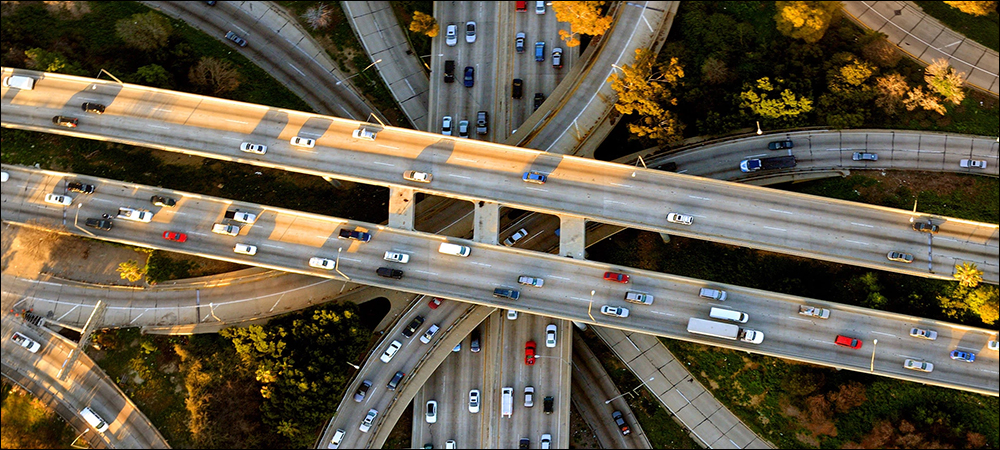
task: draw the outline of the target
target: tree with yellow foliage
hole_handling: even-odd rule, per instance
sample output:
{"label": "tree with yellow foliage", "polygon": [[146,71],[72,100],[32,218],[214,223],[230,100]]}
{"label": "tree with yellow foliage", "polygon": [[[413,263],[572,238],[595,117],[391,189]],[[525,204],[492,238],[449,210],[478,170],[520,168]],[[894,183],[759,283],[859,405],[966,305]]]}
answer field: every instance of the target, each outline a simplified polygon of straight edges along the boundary
{"label": "tree with yellow foliage", "polygon": [[[746,90],[740,93],[741,102],[740,107],[750,109],[754,115],[765,118],[778,119],[789,118],[813,111],[813,102],[809,97],[798,96],[788,89],[780,90],[779,84],[783,84],[783,80],[777,78],[773,84],[768,76],[757,80],[756,86],[747,86]],[[771,92],[778,94],[776,98],[770,96]]]}
{"label": "tree with yellow foliage", "polygon": [[555,13],[557,21],[570,23],[570,31],[559,29],[559,35],[568,47],[575,47],[580,45],[580,41],[574,35],[581,34],[594,36],[602,34],[609,29],[612,22],[612,17],[601,15],[601,8],[606,1],[552,1],[552,8]]}
{"label": "tree with yellow foliage", "polygon": [[841,2],[837,1],[776,1],[777,12],[774,18],[777,24],[777,28],[782,34],[794,38],[802,39],[809,43],[814,43],[820,40],[829,26],[835,12],[841,8]]}
{"label": "tree with yellow foliage", "polygon": [[439,33],[439,26],[436,21],[436,19],[432,16],[419,11],[413,11],[413,18],[409,26],[410,31],[418,33],[423,33],[432,38],[437,36]]}
{"label": "tree with yellow foliage", "polygon": [[963,101],[965,96],[963,87],[965,73],[957,72],[954,68],[949,66],[948,62],[944,59],[934,59],[925,71],[925,80],[931,89],[942,96],[945,100],[957,105]]}
{"label": "tree with yellow foliage", "polygon": [[653,52],[636,49],[636,63],[620,67],[621,75],[616,72],[611,74],[608,79],[618,96],[615,109],[622,114],[638,114],[640,118],[639,123],[628,124],[630,132],[639,137],[644,137],[664,143],[675,142],[681,140],[684,127],[674,112],[665,109],[664,105],[677,105],[677,100],[671,90],[677,86],[685,74],[677,58],[673,58],[665,65],[657,65]]}
{"label": "tree with yellow foliage", "polygon": [[992,12],[997,10],[997,1],[945,1],[944,3],[965,13],[976,16],[984,16],[988,15]]}

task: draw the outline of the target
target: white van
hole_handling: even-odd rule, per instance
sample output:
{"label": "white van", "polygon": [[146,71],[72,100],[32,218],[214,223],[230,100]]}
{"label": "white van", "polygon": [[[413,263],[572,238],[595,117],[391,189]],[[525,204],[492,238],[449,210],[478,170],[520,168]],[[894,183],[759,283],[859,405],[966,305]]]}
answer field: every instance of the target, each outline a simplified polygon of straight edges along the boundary
{"label": "white van", "polygon": [[725,301],[727,297],[726,291],[708,288],[701,288],[699,294],[701,297],[708,298],[720,301]]}
{"label": "white van", "polygon": [[106,421],[97,414],[89,406],[80,411],[80,414],[89,425],[93,427],[97,431],[102,433],[108,429],[109,427]]}
{"label": "white van", "polygon": [[504,387],[502,390],[502,394],[501,411],[502,417],[512,417],[513,399],[513,387]]}
{"label": "white van", "polygon": [[469,247],[455,244],[447,243],[447,242],[441,244],[439,248],[440,253],[464,257],[468,257],[472,251]]}
{"label": "white van", "polygon": [[24,76],[18,76],[9,76],[4,78],[2,82],[4,87],[9,87],[16,88],[24,90],[33,90],[35,79],[30,77]]}
{"label": "white van", "polygon": [[713,318],[743,323],[747,322],[749,318],[747,314],[742,312],[715,307],[712,307],[710,311],[710,317]]}

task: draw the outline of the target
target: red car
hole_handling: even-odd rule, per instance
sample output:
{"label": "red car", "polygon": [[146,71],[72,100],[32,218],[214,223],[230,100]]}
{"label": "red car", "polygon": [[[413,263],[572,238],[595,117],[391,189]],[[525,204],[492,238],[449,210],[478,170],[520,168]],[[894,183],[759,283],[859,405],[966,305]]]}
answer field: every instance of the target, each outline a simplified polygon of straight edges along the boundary
{"label": "red car", "polygon": [[432,309],[437,309],[439,305],[440,306],[442,302],[441,298],[434,297],[429,301],[428,306]]}
{"label": "red car", "polygon": [[628,283],[630,279],[629,275],[623,273],[613,272],[605,272],[603,279],[611,281],[622,283]]}
{"label": "red car", "polygon": [[526,365],[533,365],[535,362],[535,353],[536,345],[535,341],[527,341],[525,349],[525,361]]}
{"label": "red car", "polygon": [[853,349],[859,349],[862,345],[862,341],[859,339],[849,337],[841,335],[837,335],[835,342],[838,345],[852,348]]}
{"label": "red car", "polygon": [[170,231],[165,231],[163,234],[163,238],[170,241],[180,242],[181,243],[186,242],[187,238],[187,235],[183,233]]}

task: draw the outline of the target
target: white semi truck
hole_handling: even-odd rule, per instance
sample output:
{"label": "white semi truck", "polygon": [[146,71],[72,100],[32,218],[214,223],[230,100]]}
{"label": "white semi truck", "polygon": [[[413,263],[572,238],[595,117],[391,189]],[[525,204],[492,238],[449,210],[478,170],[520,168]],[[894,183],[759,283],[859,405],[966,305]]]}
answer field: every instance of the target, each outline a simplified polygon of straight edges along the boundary
{"label": "white semi truck", "polygon": [[764,337],[763,333],[757,330],[743,329],[736,325],[695,318],[690,318],[687,329],[691,333],[747,342],[755,344],[759,344],[763,341]]}

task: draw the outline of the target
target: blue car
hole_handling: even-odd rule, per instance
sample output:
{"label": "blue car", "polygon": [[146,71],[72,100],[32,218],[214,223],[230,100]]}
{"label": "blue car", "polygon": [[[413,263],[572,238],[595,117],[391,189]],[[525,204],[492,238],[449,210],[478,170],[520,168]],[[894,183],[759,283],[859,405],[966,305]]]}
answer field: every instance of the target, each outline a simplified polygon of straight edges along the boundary
{"label": "blue car", "polygon": [[464,74],[464,86],[470,88],[474,86],[474,67],[466,66]]}
{"label": "blue car", "polygon": [[975,354],[971,352],[967,352],[958,350],[953,350],[950,354],[951,359],[955,360],[959,360],[971,363],[975,361]]}
{"label": "blue car", "polygon": [[540,173],[536,171],[530,171],[523,174],[522,180],[526,182],[540,184],[544,184],[547,178],[545,175]]}

